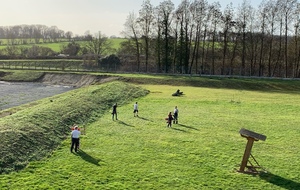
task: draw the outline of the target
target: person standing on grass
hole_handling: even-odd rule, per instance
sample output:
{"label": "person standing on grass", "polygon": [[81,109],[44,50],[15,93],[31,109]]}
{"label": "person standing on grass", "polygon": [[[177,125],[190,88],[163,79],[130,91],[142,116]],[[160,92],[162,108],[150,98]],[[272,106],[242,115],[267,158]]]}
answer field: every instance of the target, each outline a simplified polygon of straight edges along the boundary
{"label": "person standing on grass", "polygon": [[78,126],[75,126],[73,131],[71,133],[71,148],[70,150],[72,154],[74,147],[75,145],[75,152],[77,152],[79,147],[79,138],[81,133],[80,132],[78,129]]}
{"label": "person standing on grass", "polygon": [[172,121],[173,119],[172,114],[173,113],[169,112],[167,120],[167,127],[172,127]]}
{"label": "person standing on grass", "polygon": [[134,109],[133,114],[134,112],[134,117],[137,116],[138,118],[138,104],[137,101],[134,105]]}
{"label": "person standing on grass", "polygon": [[118,120],[117,117],[117,103],[115,103],[112,108],[112,120],[114,120],[114,115],[117,121]]}
{"label": "person standing on grass", "polygon": [[176,124],[174,123],[178,124],[178,111],[179,113],[177,106],[175,106],[174,111],[174,117],[173,124]]}

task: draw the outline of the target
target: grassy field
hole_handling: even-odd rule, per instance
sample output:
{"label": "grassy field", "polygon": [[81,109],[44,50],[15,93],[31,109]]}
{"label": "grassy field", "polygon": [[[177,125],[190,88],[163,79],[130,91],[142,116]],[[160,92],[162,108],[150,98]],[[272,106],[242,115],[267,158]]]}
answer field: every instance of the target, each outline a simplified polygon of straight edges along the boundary
{"label": "grassy field", "polygon": [[[63,42],[53,43],[41,43],[37,44],[21,45],[15,45],[17,46],[21,46],[26,48],[30,48],[31,47],[34,45],[45,47],[47,47],[58,53],[61,52],[61,48],[69,43],[68,41],[61,41]],[[120,47],[120,43],[124,41],[126,41],[126,39],[120,38],[109,38],[111,39],[107,39],[111,42],[112,46],[110,47],[113,49],[111,53],[115,53],[115,49],[116,50]],[[4,44],[3,42],[1,46],[0,44],[0,50],[6,48],[7,46],[4,40]],[[85,46],[83,45],[87,42],[81,41],[76,41],[77,44],[78,42],[81,46]]]}
{"label": "grassy field", "polygon": [[[140,79],[138,87],[149,90],[148,96],[130,95],[124,101],[113,94],[119,94],[123,91],[128,92],[133,88],[126,83],[118,82],[100,85],[94,85],[58,96],[54,100],[61,104],[56,110],[63,109],[55,115],[52,110],[46,121],[41,119],[36,119],[35,124],[48,126],[48,120],[66,111],[65,109],[81,109],[90,107],[95,98],[102,99],[101,113],[94,114],[91,121],[87,123],[80,121],[80,115],[76,115],[72,121],[59,128],[64,128],[77,120],[80,126],[85,128],[85,133],[81,139],[81,149],[79,153],[73,154],[69,151],[70,142],[69,137],[49,155],[40,161],[33,161],[23,170],[0,175],[0,189],[75,189],[93,189],[271,189],[300,189],[300,184],[298,151],[299,147],[298,139],[300,118],[297,117],[300,109],[300,95],[296,88],[291,92],[292,86],[300,86],[298,81],[289,81],[233,80],[219,79],[215,81],[210,79],[212,87],[201,87],[205,80],[199,78],[199,87],[184,78],[179,79],[192,84],[183,86],[159,85],[157,81],[159,77],[166,82],[173,78],[161,76],[147,80],[157,84],[147,84]],[[259,141],[254,143],[252,154],[261,166],[262,173],[258,175],[250,175],[237,172],[241,162],[247,140],[239,135],[239,131],[242,127],[268,136],[266,141]],[[177,105],[179,109],[179,124],[174,124],[171,128],[167,128],[164,118]],[[30,115],[34,115],[42,111],[43,107],[21,111],[23,122],[29,122]],[[118,111],[118,121],[112,121],[109,106],[116,101],[121,102]],[[139,105],[139,117],[133,117],[133,104],[136,100]],[[170,95],[179,88],[185,95],[176,98]],[[46,108],[53,109],[48,100],[41,100]],[[10,120],[19,121],[8,117],[0,119],[0,125]],[[251,90],[255,84],[259,84],[255,90]],[[80,113],[89,113],[85,110]]]}

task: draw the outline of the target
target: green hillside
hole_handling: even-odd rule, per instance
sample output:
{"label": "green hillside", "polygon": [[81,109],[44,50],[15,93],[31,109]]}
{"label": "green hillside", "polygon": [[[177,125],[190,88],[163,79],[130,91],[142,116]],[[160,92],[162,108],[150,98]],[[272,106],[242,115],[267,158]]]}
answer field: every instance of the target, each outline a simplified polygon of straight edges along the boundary
{"label": "green hillside", "polygon": [[[65,40],[61,41],[63,42],[51,43],[40,43],[36,44],[20,45],[15,45],[16,47],[20,47],[29,48],[33,46],[34,45],[45,47],[47,47],[51,49],[56,52],[60,52],[61,51],[61,47],[68,44],[69,42]],[[112,46],[110,47],[113,49],[118,49],[120,47],[120,43],[124,41],[126,41],[126,39],[120,38],[111,38],[107,40],[109,40]],[[0,46],[0,50],[6,48],[7,46],[7,42],[6,44],[4,40]],[[83,41],[76,41],[76,43],[79,43],[82,47],[87,42]]]}

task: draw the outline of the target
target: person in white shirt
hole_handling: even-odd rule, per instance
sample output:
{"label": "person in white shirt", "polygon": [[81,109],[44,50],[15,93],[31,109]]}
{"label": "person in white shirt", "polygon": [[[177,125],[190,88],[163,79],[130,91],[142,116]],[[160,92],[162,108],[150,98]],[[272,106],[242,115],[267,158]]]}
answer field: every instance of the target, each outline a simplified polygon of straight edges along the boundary
{"label": "person in white shirt", "polygon": [[75,126],[73,131],[71,133],[71,140],[72,138],[71,149],[70,149],[72,153],[75,145],[75,152],[77,152],[79,147],[79,138],[81,133],[78,129],[78,126]]}
{"label": "person in white shirt", "polygon": [[133,114],[134,112],[134,117],[137,116],[138,118],[138,104],[137,101],[134,105],[134,109]]}
{"label": "person in white shirt", "polygon": [[177,106],[175,106],[174,111],[174,118],[173,123],[176,124],[174,123],[178,124],[178,111],[179,113]]}

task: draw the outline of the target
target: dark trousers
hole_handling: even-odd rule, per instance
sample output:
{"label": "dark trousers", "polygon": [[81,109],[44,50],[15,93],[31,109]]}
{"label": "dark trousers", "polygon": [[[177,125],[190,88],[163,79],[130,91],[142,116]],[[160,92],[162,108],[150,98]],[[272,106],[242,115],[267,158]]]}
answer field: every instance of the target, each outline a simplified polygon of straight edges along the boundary
{"label": "dark trousers", "polygon": [[178,113],[174,113],[174,118],[173,123],[176,124],[174,123],[178,124]]}
{"label": "dark trousers", "polygon": [[117,112],[113,112],[112,114],[112,118],[114,121],[114,115],[117,121],[118,120],[117,117]]}
{"label": "dark trousers", "polygon": [[72,152],[74,148],[75,145],[75,152],[77,152],[79,147],[79,138],[72,138],[71,151]]}

